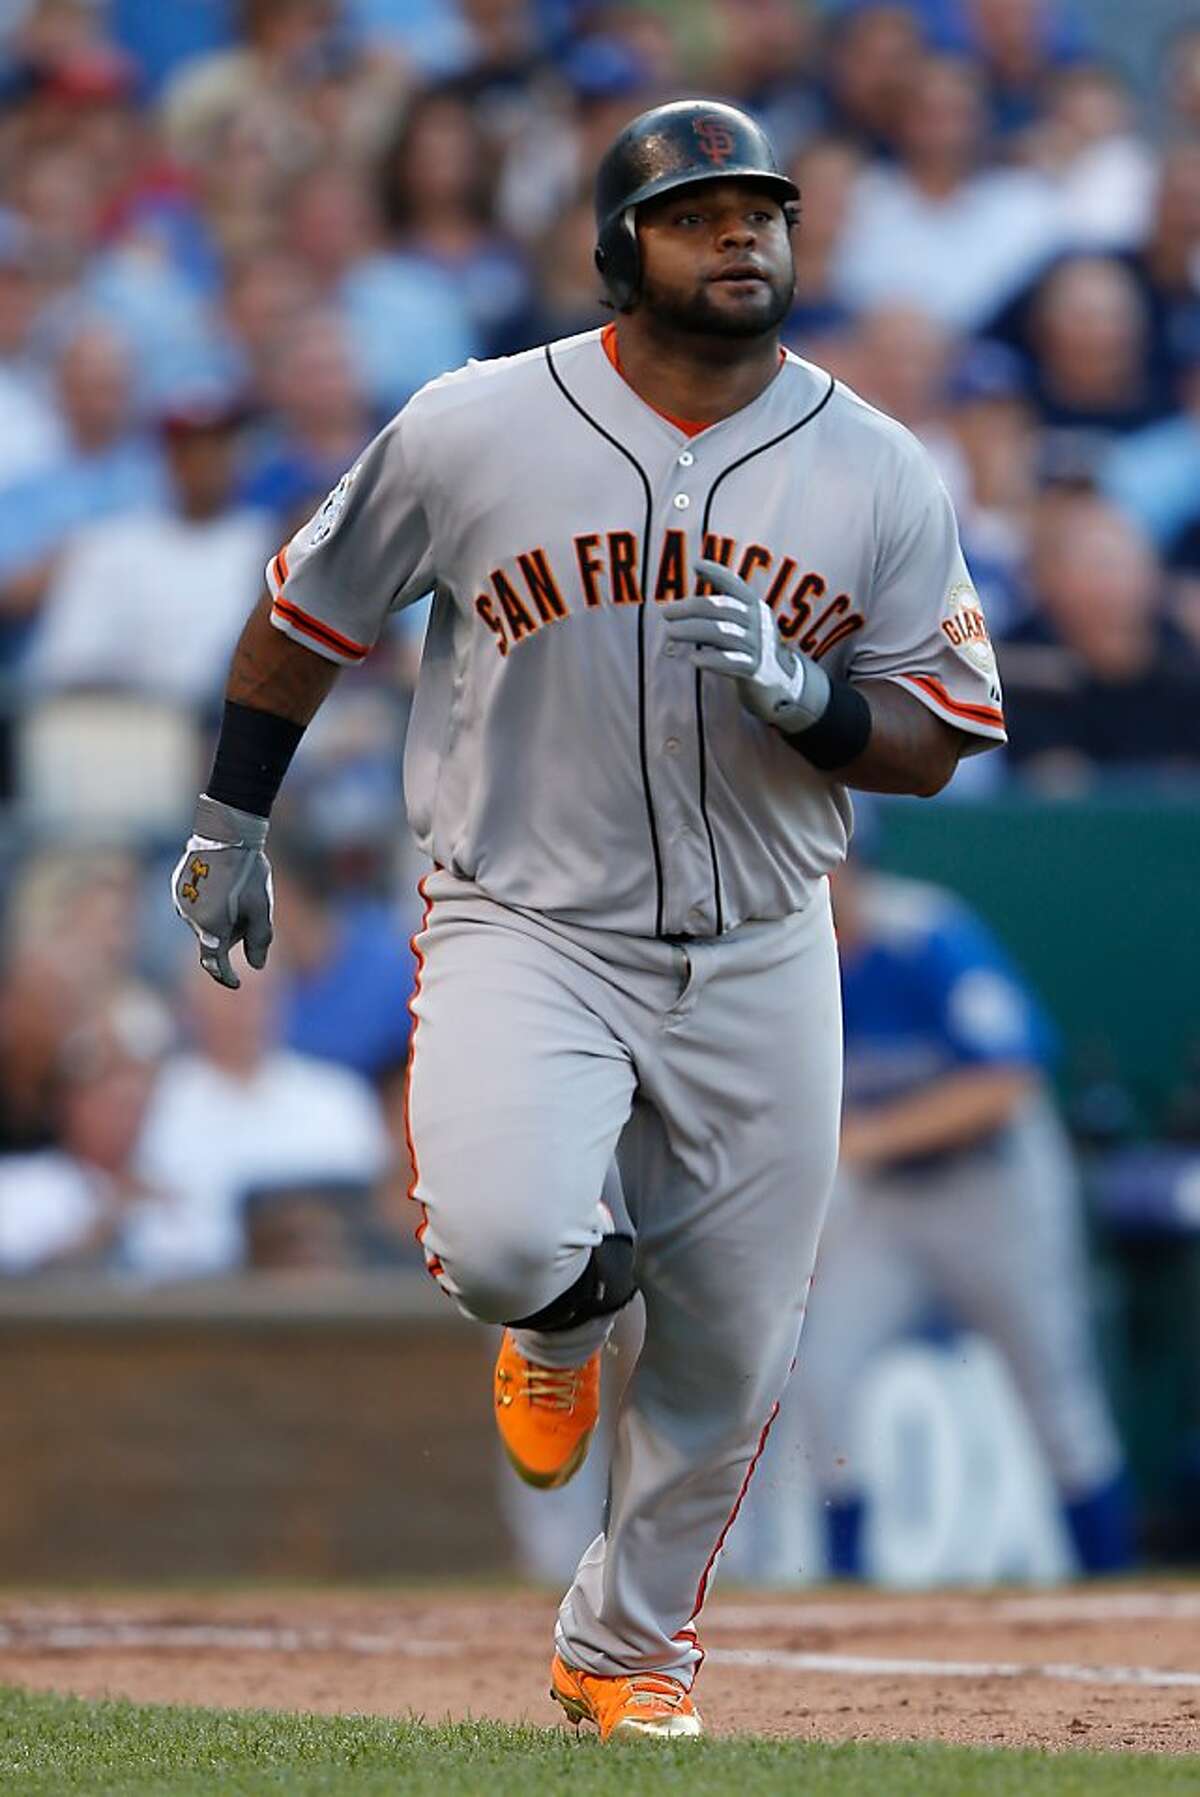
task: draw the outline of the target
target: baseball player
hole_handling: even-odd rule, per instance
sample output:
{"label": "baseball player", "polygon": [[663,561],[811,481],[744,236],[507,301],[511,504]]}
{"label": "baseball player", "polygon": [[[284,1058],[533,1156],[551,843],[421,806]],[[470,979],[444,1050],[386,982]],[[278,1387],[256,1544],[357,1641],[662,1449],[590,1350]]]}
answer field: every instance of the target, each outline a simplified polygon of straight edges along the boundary
{"label": "baseball player", "polygon": [[873,1356],[939,1305],[992,1339],[1012,1374],[1061,1496],[1063,1518],[1083,1570],[1108,1574],[1130,1563],[1132,1543],[1122,1459],[1087,1328],[1086,1271],[1072,1153],[1045,1086],[1052,1035],[1039,1007],[982,922],[948,892],[866,870],[855,855],[834,876],[833,893],[842,968],[846,1063],[842,1159],[836,1203],[823,1242],[788,1421],[812,1461],[827,1523],[829,1569],[846,1577],[862,1573],[864,1505],[850,1431],[856,1393]]}
{"label": "baseball player", "polygon": [[408,1096],[421,1234],[430,1272],[472,1317],[506,1326],[496,1370],[496,1417],[510,1459],[531,1484],[559,1485],[581,1464],[595,1419],[600,1351],[617,1311],[642,1289],[646,1342],[619,1416],[607,1527],[586,1552],[558,1615],[552,1693],[569,1715],[612,1735],[700,1733],[691,1687],[702,1657],[695,1628],[714,1564],[789,1371],[837,1154],[841,1053],[838,973],[825,874],[843,858],[852,819],[847,786],[926,794],[942,788],[962,754],[1005,739],[995,668],[945,492],[912,436],[778,343],[794,280],[790,239],[796,193],[752,120],[715,101],[679,101],[641,116],[616,139],[598,169],[598,267],[615,317],[604,329],[445,375],[415,395],[269,566],[270,599],[251,618],[235,654],[214,767],[174,884],[212,977],[234,986],[233,944],[261,967],[271,938],[266,819],[293,750],[339,669],[363,661],[390,613],[435,590],[405,756],[408,815],[429,859]]}

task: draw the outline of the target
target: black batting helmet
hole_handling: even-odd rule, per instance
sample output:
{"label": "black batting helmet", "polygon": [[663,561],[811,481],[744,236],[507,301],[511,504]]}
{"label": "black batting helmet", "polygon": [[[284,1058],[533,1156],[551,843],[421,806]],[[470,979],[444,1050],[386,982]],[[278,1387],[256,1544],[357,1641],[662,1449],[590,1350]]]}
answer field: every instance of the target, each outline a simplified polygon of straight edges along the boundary
{"label": "black batting helmet", "polygon": [[779,170],[769,138],[749,116],[725,103],[703,100],[684,100],[658,106],[634,119],[619,135],[601,160],[596,180],[595,202],[598,236],[595,258],[609,298],[617,310],[628,310],[638,295],[641,271],[634,220],[636,207],[675,188],[718,179],[752,180],[786,204],[799,199],[798,187]]}

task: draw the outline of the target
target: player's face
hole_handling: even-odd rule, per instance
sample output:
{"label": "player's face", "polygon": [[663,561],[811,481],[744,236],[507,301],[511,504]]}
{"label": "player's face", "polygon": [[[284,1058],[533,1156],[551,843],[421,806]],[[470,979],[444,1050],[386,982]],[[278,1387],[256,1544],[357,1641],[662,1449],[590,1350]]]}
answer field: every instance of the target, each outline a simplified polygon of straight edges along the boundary
{"label": "player's face", "polygon": [[689,333],[734,338],[755,338],[775,331],[789,310],[794,287],[794,271],[788,222],[781,202],[753,185],[731,180],[710,182],[670,194],[638,210],[637,226],[643,271],[641,304],[657,321]]}

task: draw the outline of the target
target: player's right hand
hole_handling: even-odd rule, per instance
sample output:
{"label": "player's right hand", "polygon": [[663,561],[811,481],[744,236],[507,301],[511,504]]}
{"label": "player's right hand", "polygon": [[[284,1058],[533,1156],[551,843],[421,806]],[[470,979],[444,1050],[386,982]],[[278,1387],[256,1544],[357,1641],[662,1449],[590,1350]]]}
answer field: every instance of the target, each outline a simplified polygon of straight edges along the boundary
{"label": "player's right hand", "polygon": [[233,808],[202,794],[198,803],[191,836],[172,874],[171,886],[174,908],[194,932],[200,945],[200,964],[213,979],[233,990],[241,983],[232,966],[229,952],[241,940],[249,967],[259,970],[264,966],[272,938],[273,896],[271,869],[264,850],[268,827],[267,819]]}
{"label": "player's right hand", "polygon": [[830,679],[816,661],[781,642],[770,607],[746,582],[721,563],[699,558],[694,566],[712,591],[671,603],[661,614],[667,628],[699,670],[737,679],[743,704],[757,717],[789,734],[799,733],[817,723],[830,705]]}

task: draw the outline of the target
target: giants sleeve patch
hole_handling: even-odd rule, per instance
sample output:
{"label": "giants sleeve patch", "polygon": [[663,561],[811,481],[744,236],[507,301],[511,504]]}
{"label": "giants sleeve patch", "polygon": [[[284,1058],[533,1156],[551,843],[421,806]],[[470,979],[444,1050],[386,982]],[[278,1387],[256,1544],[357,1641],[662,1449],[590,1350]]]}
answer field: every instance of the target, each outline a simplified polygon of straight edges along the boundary
{"label": "giants sleeve patch", "polygon": [[336,530],[345,509],[351,488],[358,475],[361,463],[356,463],[343,475],[301,532],[296,547],[304,551],[314,549],[327,540]]}
{"label": "giants sleeve patch", "polygon": [[994,652],[981,603],[974,589],[964,581],[951,587],[944,603],[941,631],[954,652],[991,682],[995,681],[997,672]]}

